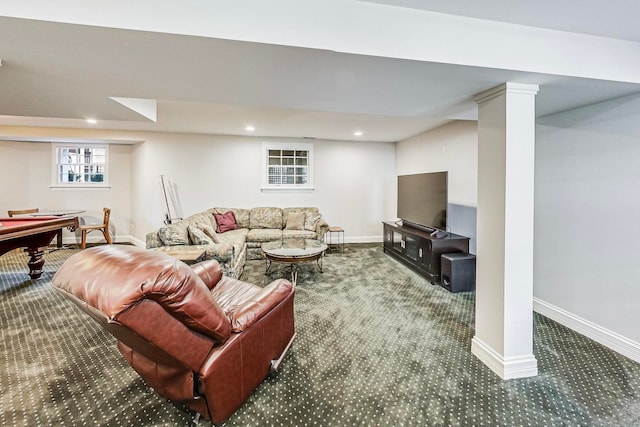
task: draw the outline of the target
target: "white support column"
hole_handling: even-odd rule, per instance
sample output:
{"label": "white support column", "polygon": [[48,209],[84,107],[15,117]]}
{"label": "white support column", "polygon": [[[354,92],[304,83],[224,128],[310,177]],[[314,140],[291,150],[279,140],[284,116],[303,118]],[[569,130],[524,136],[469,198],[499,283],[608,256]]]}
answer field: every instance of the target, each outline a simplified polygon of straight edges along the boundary
{"label": "white support column", "polygon": [[538,85],[507,83],[477,95],[474,100],[478,103],[478,174],[476,328],[471,351],[503,379],[537,376],[537,361],[533,353],[533,243],[534,207],[535,96],[538,90]]}

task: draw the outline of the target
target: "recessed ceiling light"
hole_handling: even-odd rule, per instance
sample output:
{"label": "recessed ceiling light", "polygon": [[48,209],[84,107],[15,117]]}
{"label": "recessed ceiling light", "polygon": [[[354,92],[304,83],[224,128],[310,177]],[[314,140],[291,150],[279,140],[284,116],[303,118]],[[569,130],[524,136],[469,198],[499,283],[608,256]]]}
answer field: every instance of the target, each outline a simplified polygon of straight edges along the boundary
{"label": "recessed ceiling light", "polygon": [[361,131],[356,131],[352,134],[355,136],[362,136],[363,134],[363,132]]}
{"label": "recessed ceiling light", "polygon": [[251,125],[247,125],[245,128],[245,130],[251,132],[255,130],[255,127]]}
{"label": "recessed ceiling light", "polygon": [[86,121],[88,124],[96,124],[97,122],[97,120],[93,118],[87,118]]}

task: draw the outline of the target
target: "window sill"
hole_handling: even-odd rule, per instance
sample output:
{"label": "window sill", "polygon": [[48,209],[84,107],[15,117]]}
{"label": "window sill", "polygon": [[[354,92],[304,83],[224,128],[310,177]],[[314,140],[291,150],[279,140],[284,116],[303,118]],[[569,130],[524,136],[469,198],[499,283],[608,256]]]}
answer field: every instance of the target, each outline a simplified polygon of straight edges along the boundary
{"label": "window sill", "polygon": [[263,192],[310,192],[316,191],[314,187],[262,187],[261,190]]}
{"label": "window sill", "polygon": [[75,189],[82,190],[90,189],[103,190],[108,190],[112,187],[107,184],[98,184],[100,185],[92,184],[81,184],[63,185],[57,184],[55,185],[50,185],[49,188],[55,190],[77,190]]}

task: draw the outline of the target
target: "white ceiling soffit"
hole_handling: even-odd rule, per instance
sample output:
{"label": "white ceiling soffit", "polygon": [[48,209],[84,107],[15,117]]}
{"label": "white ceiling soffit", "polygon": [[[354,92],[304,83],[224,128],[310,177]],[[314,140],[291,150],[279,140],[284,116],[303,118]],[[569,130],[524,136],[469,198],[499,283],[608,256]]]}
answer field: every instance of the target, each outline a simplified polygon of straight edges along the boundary
{"label": "white ceiling soffit", "polygon": [[[485,19],[431,11],[431,6],[416,8],[393,7],[381,2],[346,0],[301,1],[297,0],[244,0],[240,2],[204,2],[200,0],[183,0],[179,2],[160,2],[153,0],[112,0],[108,2],[93,0],[65,0],[65,8],[46,0],[24,0],[3,5],[0,13],[5,16],[147,31],[310,48],[365,55],[583,77],[640,83],[640,51],[638,43],[593,36],[588,33],[571,33],[547,28],[557,27],[557,2],[548,0],[532,3],[547,12],[536,12],[540,27],[520,25],[490,18],[523,15],[523,0],[516,1],[488,0],[472,5],[470,0],[464,1],[477,16],[483,7]],[[612,0],[605,3],[570,0],[573,6],[561,19],[581,29],[587,28],[595,17],[607,17],[602,25],[610,31],[636,31],[634,0]],[[444,7],[444,1],[420,1],[425,4]],[[408,3],[418,5],[418,0]]]}
{"label": "white ceiling soffit", "polygon": [[582,0],[509,0],[455,0],[360,0],[365,2],[382,4],[480,19],[556,30],[631,41],[640,42],[640,26],[638,22],[640,7],[637,0],[586,1]]}
{"label": "white ceiling soffit", "polygon": [[596,104],[586,106],[561,114],[547,116],[538,119],[536,123],[557,128],[570,128],[579,124],[581,130],[586,130],[598,133],[626,136],[631,144],[636,144],[640,135],[640,120],[636,120],[640,109],[640,93],[618,98]]}
{"label": "white ceiling soffit", "polygon": [[109,97],[113,100],[145,117],[154,122],[158,121],[157,120],[157,101],[153,99],[127,98],[117,97]]}
{"label": "white ceiling soffit", "polygon": [[33,136],[31,135],[27,136],[15,135],[11,136],[7,135],[0,135],[0,141],[27,142],[56,143],[90,144],[103,144],[108,143],[110,144],[133,145],[144,141],[143,140],[121,139],[95,138],[81,137],[62,137],[40,136]]}

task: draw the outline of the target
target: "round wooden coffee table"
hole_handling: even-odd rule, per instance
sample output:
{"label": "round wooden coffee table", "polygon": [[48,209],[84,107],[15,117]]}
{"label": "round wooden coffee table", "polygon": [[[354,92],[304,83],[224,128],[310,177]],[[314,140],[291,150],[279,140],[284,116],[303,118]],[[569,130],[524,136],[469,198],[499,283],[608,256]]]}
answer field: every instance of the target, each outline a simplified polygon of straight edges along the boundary
{"label": "round wooden coffee table", "polygon": [[269,273],[273,262],[286,263],[291,264],[291,281],[295,286],[297,283],[297,276],[298,264],[306,262],[316,261],[321,273],[322,273],[322,256],[327,249],[327,245],[317,240],[299,239],[284,239],[279,241],[270,242],[262,244],[261,248],[264,253],[267,263],[265,274]]}

